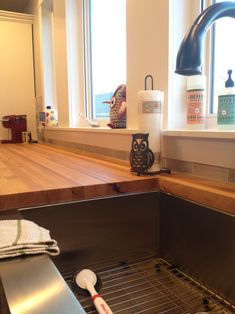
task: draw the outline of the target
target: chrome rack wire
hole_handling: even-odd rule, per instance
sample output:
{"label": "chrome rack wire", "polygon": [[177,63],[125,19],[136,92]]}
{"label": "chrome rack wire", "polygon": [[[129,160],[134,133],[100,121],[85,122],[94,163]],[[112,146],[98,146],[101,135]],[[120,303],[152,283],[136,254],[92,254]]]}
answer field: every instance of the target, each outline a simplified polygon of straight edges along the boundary
{"label": "chrome rack wire", "polygon": [[[92,268],[99,276],[102,282],[102,288],[100,292],[114,313],[127,314],[148,314],[167,313],[172,314],[206,312],[215,314],[230,313],[235,313],[235,307],[220,297],[216,294],[164,260],[159,258],[139,258],[129,262],[121,262],[108,265],[100,265]],[[87,314],[93,314],[97,313],[89,297],[77,295],[77,297]],[[71,287],[72,273],[62,274],[67,282]]]}

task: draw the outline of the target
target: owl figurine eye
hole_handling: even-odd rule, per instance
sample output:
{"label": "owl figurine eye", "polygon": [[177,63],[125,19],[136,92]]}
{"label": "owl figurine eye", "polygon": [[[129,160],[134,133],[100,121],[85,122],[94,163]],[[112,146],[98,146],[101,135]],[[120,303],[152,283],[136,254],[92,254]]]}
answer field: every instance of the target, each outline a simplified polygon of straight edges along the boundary
{"label": "owl figurine eye", "polygon": [[116,102],[116,98],[114,97],[113,96],[110,103],[110,107],[113,108],[113,106],[114,106]]}
{"label": "owl figurine eye", "polygon": [[144,151],[147,147],[147,143],[146,142],[142,142],[139,147],[140,149],[140,150]]}
{"label": "owl figurine eye", "polygon": [[136,150],[137,150],[139,146],[137,142],[133,142],[133,149]]}

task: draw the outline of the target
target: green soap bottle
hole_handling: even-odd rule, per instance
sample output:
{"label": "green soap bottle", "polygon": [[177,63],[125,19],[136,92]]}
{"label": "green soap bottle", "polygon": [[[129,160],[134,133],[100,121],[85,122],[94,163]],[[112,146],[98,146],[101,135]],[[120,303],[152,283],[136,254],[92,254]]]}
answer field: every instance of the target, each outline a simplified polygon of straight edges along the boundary
{"label": "green soap bottle", "polygon": [[217,120],[217,124],[219,129],[228,130],[235,129],[235,91],[234,82],[231,77],[232,75],[232,70],[228,70],[228,78],[226,82],[225,83],[225,88],[223,92],[218,96],[218,107]]}

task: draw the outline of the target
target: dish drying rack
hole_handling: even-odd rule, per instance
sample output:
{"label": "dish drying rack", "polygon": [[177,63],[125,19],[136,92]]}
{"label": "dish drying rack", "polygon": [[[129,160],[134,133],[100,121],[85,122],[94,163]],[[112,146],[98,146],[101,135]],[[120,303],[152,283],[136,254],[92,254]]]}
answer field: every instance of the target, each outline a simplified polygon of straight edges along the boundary
{"label": "dish drying rack", "polygon": [[[163,259],[151,257],[152,258],[136,258],[132,261],[114,262],[109,265],[105,264],[91,267],[97,273],[102,282],[102,287],[100,293],[111,308],[114,314],[118,313],[123,314],[155,314],[162,313],[177,314],[186,313],[195,314],[199,312],[205,312],[215,314],[230,313],[235,313],[235,306],[226,301],[220,297],[214,292],[205,287]],[[89,296],[88,297],[75,294],[87,314],[93,314],[97,313]],[[71,287],[73,272],[67,272],[66,274],[62,274],[67,283]]]}

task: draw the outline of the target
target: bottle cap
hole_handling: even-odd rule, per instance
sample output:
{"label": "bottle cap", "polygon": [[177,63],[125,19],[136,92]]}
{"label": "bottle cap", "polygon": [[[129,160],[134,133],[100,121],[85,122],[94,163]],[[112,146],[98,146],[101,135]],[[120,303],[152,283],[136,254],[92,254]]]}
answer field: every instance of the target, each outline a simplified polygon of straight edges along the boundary
{"label": "bottle cap", "polygon": [[234,87],[234,82],[231,77],[232,73],[232,70],[228,70],[228,72],[227,72],[229,77],[228,78],[226,82],[225,81],[225,86],[226,88],[233,87]]}
{"label": "bottle cap", "polygon": [[187,90],[191,90],[204,89],[206,88],[206,76],[204,75],[194,75],[192,76],[188,76],[187,79]]}

